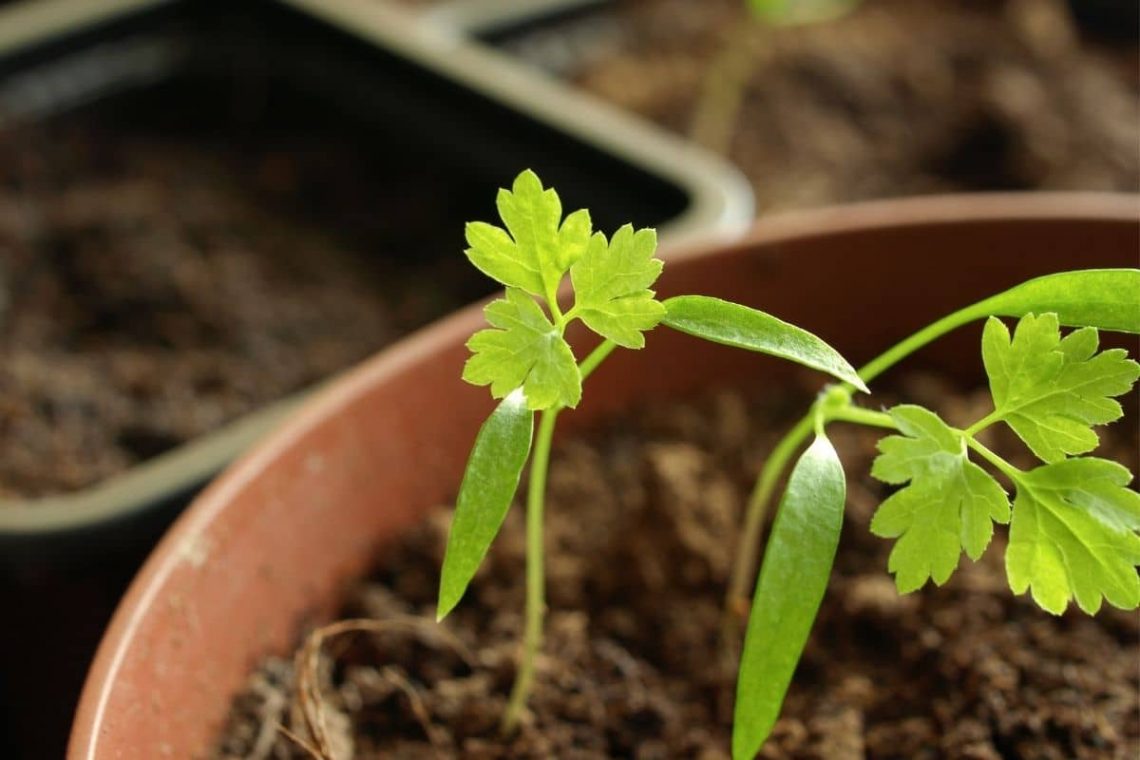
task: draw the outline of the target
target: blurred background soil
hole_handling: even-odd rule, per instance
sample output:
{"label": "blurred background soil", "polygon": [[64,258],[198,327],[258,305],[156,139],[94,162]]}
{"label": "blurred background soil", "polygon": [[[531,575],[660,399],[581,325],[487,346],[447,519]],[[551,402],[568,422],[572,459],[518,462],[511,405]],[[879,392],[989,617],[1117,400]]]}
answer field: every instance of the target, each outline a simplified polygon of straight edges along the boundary
{"label": "blurred background soil", "polygon": [[710,88],[740,86],[740,108],[715,126],[724,136],[711,141],[752,180],[760,212],[914,194],[985,190],[1086,190],[1135,192],[1140,189],[1140,58],[1127,30],[1079,26],[1063,0],[869,0],[843,19],[818,25],[777,29],[753,23],[743,0],[622,0],[610,7],[508,39],[506,48],[610,102],[683,135],[692,135],[697,112]]}

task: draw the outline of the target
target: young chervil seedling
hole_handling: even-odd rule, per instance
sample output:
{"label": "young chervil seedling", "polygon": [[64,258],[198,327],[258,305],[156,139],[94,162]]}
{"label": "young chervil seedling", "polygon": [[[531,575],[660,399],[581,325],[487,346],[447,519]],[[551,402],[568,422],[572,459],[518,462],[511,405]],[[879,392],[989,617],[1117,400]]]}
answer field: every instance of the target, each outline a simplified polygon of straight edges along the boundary
{"label": "young chervil seedling", "polygon": [[[528,696],[541,639],[544,601],[543,532],[544,493],[553,433],[559,411],[579,404],[584,379],[617,347],[643,348],[646,332],[660,324],[711,341],[778,356],[827,373],[855,387],[864,388],[853,368],[835,351],[814,335],[754,309],[705,296],[678,296],[661,302],[651,288],[662,271],[663,262],[655,257],[656,232],[623,225],[610,239],[592,229],[589,213],[582,209],[563,218],[560,200],[553,189],[544,189],[534,172],[523,171],[509,190],[501,190],[496,203],[506,229],[475,221],[467,226],[468,257],[479,270],[506,286],[505,296],[484,309],[491,328],[476,333],[467,344],[472,353],[462,376],[470,383],[489,386],[493,397],[503,399],[479,431],[461,484],[441,574],[438,617],[443,619],[461,599],[502,524],[529,456],[531,464],[527,495],[526,615],[522,659],[502,725],[508,732],[515,727]],[[567,326],[578,319],[604,341],[579,363],[564,336]],[[556,298],[560,284],[568,273],[573,287],[574,303],[565,311]],[[533,435],[534,412],[542,412],[537,436]]]}
{"label": "young chervil seedling", "polygon": [[[965,429],[955,429],[927,408],[904,404],[882,412],[852,405],[851,386],[832,388],[820,396],[806,417],[779,443],[764,466],[748,510],[728,598],[728,641],[734,639],[733,615],[747,607],[747,584],[755,571],[757,543],[768,502],[790,459],[813,431],[816,437],[793,467],[768,542],[756,586],[738,678],[732,755],[739,760],[754,757],[771,731],[825,591],[839,537],[845,494],[844,471],[824,432],[829,421],[849,422],[897,431],[882,440],[870,475],[898,489],[880,505],[869,526],[875,535],[896,539],[888,564],[900,592],[914,591],[930,581],[946,583],[964,553],[976,561],[988,546],[995,522],[1010,525],[1005,561],[1009,584],[1016,594],[1026,592],[1046,611],[1060,615],[1073,598],[1085,613],[1095,614],[1104,600],[1125,610],[1140,607],[1140,494],[1127,488],[1133,476],[1123,465],[1087,455],[1099,442],[1093,427],[1120,419],[1123,410],[1114,398],[1130,391],[1140,371],[1123,349],[1098,350],[1098,329],[1140,334],[1140,270],[1088,270],[1041,277],[952,314],[908,338],[858,371],[866,383],[923,345],[968,322],[986,318],[981,352],[993,399],[993,411]],[[984,446],[977,434],[996,424],[1008,425],[1042,464],[1022,471]],[[1020,318],[1012,335],[1000,317]],[[1015,490],[1013,504],[993,471]],[[1062,337],[1060,325],[1079,328]]]}
{"label": "young chervil seedling", "polygon": [[819,24],[840,18],[860,5],[861,0],[744,0],[752,15],[752,23],[745,22],[734,26],[729,32],[718,54],[708,68],[693,116],[690,134],[694,141],[720,154],[727,154],[746,90],[764,56],[776,47],[782,30]]}
{"label": "young chervil seedling", "polygon": [[838,18],[848,13],[860,4],[861,0],[745,0],[758,22],[772,26],[794,26],[824,22]]}

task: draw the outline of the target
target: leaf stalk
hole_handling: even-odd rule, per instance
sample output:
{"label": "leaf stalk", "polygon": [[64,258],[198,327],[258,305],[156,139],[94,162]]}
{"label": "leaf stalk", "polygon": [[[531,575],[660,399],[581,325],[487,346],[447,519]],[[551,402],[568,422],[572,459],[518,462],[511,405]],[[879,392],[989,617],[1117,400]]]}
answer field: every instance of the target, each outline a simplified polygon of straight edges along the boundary
{"label": "leaf stalk", "polygon": [[826,422],[837,421],[853,423],[868,426],[897,430],[897,425],[889,414],[851,405],[830,410],[824,417]]}
{"label": "leaf stalk", "polygon": [[1013,482],[1014,485],[1020,487],[1022,481],[1022,477],[1025,473],[975,439],[968,431],[960,431],[963,435],[969,448],[977,453]]}
{"label": "leaf stalk", "polygon": [[617,344],[610,340],[606,339],[595,348],[579,365],[579,370],[583,383],[595,369],[617,348]]}
{"label": "leaf stalk", "polygon": [[967,436],[972,437],[986,428],[998,422],[1003,418],[1003,414],[999,413],[996,409],[967,428],[964,432]]}

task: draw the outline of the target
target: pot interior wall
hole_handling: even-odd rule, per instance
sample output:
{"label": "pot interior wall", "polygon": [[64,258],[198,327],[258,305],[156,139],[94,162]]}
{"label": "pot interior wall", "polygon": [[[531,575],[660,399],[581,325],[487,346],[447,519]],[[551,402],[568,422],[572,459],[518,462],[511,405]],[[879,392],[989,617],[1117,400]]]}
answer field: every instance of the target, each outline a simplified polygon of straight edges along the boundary
{"label": "pot interior wall", "polygon": [[[285,430],[214,484],[168,535],[137,581],[111,628],[90,678],[73,736],[71,758],[150,757],[164,751],[187,757],[207,747],[252,662],[269,651],[287,651],[303,625],[327,612],[343,584],[366,569],[394,533],[452,497],[475,431],[491,405],[484,391],[460,382],[465,337],[481,324],[481,314],[470,309],[400,345],[356,371],[316,401]],[[858,362],[932,318],[1033,275],[1081,267],[1134,265],[1140,237],[1134,211],[1117,204],[1116,220],[1022,218],[987,220],[982,202],[929,201],[913,205],[911,217],[881,225],[872,213],[816,214],[794,224],[763,227],[752,245],[701,256],[678,254],[661,281],[661,293],[700,292],[743,301],[810,328]],[[687,393],[700,386],[778,383],[789,370],[785,365],[659,330],[643,352],[618,354],[598,371],[578,412],[565,415],[566,429],[578,428],[633,400]],[[920,363],[966,378],[980,376],[974,328],[924,350]]]}

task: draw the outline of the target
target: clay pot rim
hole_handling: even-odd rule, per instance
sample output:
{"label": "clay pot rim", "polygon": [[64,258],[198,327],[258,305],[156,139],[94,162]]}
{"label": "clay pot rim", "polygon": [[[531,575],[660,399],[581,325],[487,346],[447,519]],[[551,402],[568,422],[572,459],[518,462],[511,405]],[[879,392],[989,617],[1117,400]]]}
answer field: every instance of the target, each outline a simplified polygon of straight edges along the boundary
{"label": "clay pot rim", "polygon": [[[98,648],[81,694],[68,753],[69,758],[92,758],[110,690],[140,624],[162,592],[169,575],[192,553],[200,538],[237,493],[321,421],[412,364],[462,340],[483,325],[482,301],[468,306],[413,333],[348,371],[310,398],[287,421],[229,467],[199,495],[170,528],[142,566],[118,606]],[[996,221],[1096,220],[1140,223],[1140,194],[1106,193],[985,193],[981,194],[931,196],[850,204],[783,213],[760,221],[747,236],[731,244],[688,245],[662,253],[669,263],[711,256],[794,238],[833,236],[861,231]]]}

